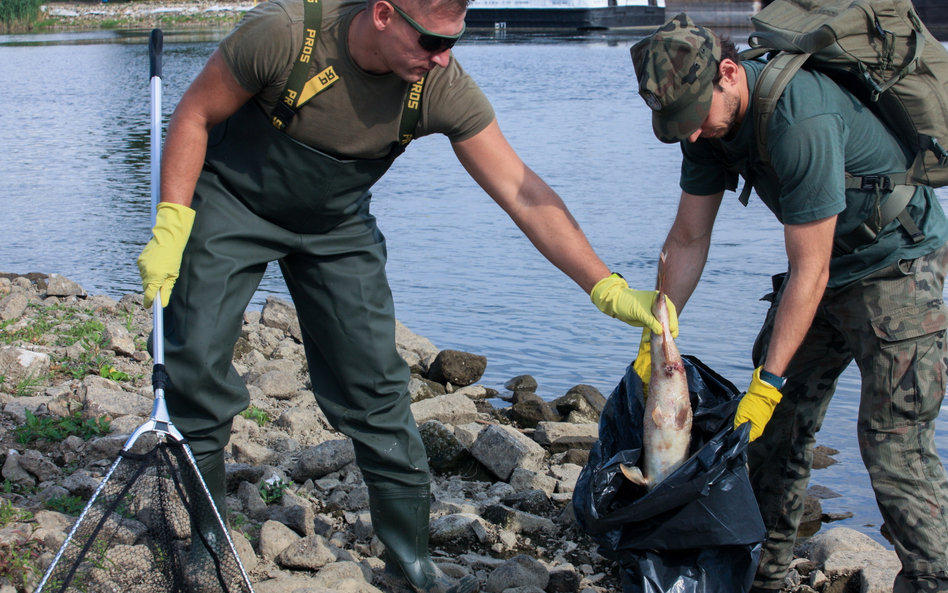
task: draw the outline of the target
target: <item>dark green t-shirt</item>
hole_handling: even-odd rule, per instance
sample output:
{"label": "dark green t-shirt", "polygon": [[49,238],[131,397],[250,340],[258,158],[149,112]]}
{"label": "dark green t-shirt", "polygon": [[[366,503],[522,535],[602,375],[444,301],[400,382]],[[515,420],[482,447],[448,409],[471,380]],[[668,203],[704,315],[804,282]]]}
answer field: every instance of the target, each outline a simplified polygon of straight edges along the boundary
{"label": "dark green t-shirt", "polygon": [[[302,106],[285,130],[291,137],[317,149],[340,157],[370,159],[385,157],[396,139],[408,83],[393,73],[378,75],[365,72],[356,65],[348,50],[347,35],[353,17],[365,7],[365,0],[330,0],[324,3],[321,29],[313,55],[310,78],[331,65],[339,78],[337,82]],[[303,40],[303,0],[273,0],[261,3],[248,12],[238,26],[221,41],[219,49],[230,72],[244,89],[255,94],[254,98],[268,114],[280,98]],[[462,141],[477,134],[494,120],[494,112],[485,95],[452,55],[447,68],[436,67],[427,75],[421,111],[415,137],[438,133],[445,134],[453,141]]]}
{"label": "dark green t-shirt", "polygon": [[[768,128],[768,141],[773,169],[777,177],[760,176],[754,181],[757,194],[782,224],[802,224],[837,215],[836,235],[847,234],[872,215],[876,207],[876,192],[844,188],[845,172],[858,176],[904,172],[912,163],[913,157],[879,118],[854,96],[821,73],[801,70],[793,78],[779,99]],[[829,286],[833,288],[845,285],[902,259],[913,259],[931,252],[948,240],[948,220],[930,188],[920,186],[908,206],[909,212],[927,238],[915,245],[897,221],[886,226],[876,241],[858,248],[853,253],[834,257],[831,262]],[[747,158],[752,165],[759,162],[754,134],[753,96],[742,123],[732,140],[722,142],[727,154],[727,159],[706,139],[681,143],[683,156],[680,185],[684,192],[696,195],[712,195],[725,189],[725,160]],[[764,63],[760,61],[743,62],[751,94]],[[881,192],[884,201],[889,192]]]}

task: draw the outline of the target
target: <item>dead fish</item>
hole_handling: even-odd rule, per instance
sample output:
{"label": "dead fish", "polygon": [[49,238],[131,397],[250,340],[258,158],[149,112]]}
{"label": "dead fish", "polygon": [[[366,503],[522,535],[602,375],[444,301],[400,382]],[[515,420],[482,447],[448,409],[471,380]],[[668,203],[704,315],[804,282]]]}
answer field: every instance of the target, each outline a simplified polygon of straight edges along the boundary
{"label": "dead fish", "polygon": [[[669,327],[669,313],[662,285],[660,262],[659,292],[651,311],[664,327],[661,333],[651,333],[651,373],[643,425],[643,468],[620,465],[622,472],[629,480],[650,490],[687,461],[691,438],[692,412],[686,372],[680,353],[672,337]],[[660,260],[664,263],[664,252]]]}

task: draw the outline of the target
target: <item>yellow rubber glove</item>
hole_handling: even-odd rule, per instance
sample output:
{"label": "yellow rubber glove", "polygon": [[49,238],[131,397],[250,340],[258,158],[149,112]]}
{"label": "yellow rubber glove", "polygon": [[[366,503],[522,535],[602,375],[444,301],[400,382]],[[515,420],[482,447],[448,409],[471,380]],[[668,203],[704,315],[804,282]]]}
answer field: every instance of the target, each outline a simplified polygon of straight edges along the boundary
{"label": "yellow rubber glove", "polygon": [[760,378],[762,367],[758,367],[753,373],[752,380],[749,387],[739,403],[735,416],[734,425],[735,429],[746,422],[751,422],[751,429],[749,441],[754,441],[762,434],[773,413],[775,407],[783,397],[780,391]]}
{"label": "yellow rubber glove", "polygon": [[[663,329],[660,323],[651,312],[651,308],[658,291],[643,291],[630,289],[626,281],[617,274],[613,274],[597,282],[590,295],[591,300],[603,313],[637,327],[647,327],[653,331],[659,332]],[[678,336],[678,322],[674,304],[666,298],[669,310],[670,322],[670,329],[673,336]]]}
{"label": "yellow rubber glove", "polygon": [[643,394],[647,400],[648,394],[648,390],[651,373],[651,330],[647,327],[643,329],[639,349],[634,363],[633,368],[643,382]]}
{"label": "yellow rubber glove", "polygon": [[153,231],[153,236],[142,252],[137,261],[142,280],[144,295],[144,307],[151,307],[157,292],[160,288],[162,306],[166,307],[169,302],[172,289],[179,274],[183,251],[190,235],[195,215],[195,211],[185,206],[172,203],[162,202],[157,206],[156,221]]}

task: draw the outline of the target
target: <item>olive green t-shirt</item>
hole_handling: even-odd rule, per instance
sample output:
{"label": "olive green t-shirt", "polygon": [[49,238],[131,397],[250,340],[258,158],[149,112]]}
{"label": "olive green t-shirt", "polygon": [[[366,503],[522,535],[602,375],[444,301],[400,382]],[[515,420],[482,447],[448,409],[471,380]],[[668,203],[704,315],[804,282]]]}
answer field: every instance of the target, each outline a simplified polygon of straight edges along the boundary
{"label": "olive green t-shirt", "polygon": [[[348,51],[347,35],[352,18],[366,6],[364,0],[329,0],[324,3],[322,23],[311,63],[310,78],[331,65],[339,78],[333,85],[303,105],[285,130],[296,140],[337,157],[370,159],[386,157],[397,138],[401,114],[409,84],[393,73],[380,75],[367,73],[358,67]],[[241,87],[255,94],[254,98],[268,115],[282,94],[303,40],[303,0],[273,0],[260,3],[248,12],[236,28],[221,41],[219,49],[229,70]],[[446,135],[454,142],[471,138],[494,121],[494,112],[485,95],[452,55],[447,68],[437,67],[428,74],[424,89],[421,113],[415,137],[439,133]]]}
{"label": "olive green t-shirt", "polygon": [[[776,178],[760,174],[753,184],[760,198],[783,224],[802,224],[837,215],[836,235],[847,234],[871,216],[876,208],[876,192],[845,188],[845,172],[855,176],[902,173],[911,165],[913,157],[881,120],[854,96],[821,73],[801,69],[792,79],[778,101],[769,125],[767,141]],[[919,187],[908,206],[910,215],[925,235],[925,240],[915,245],[897,221],[886,226],[874,242],[831,260],[829,288],[840,287],[902,259],[913,259],[931,252],[948,240],[948,221],[931,188]],[[680,185],[685,192],[696,195],[713,195],[725,189],[725,161],[745,159],[752,165],[760,163],[754,133],[754,111],[753,97],[734,138],[721,142],[727,153],[726,157],[706,139],[680,143],[683,155]],[[752,95],[756,80],[765,65],[760,61],[744,61],[743,65]]]}

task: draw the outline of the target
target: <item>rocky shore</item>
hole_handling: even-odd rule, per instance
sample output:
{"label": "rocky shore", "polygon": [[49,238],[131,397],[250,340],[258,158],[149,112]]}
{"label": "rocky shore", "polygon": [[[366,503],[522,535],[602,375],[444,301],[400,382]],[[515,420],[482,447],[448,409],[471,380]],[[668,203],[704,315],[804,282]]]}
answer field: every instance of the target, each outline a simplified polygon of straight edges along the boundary
{"label": "rocky shore", "polygon": [[[434,559],[451,575],[474,574],[489,593],[598,593],[620,590],[621,567],[600,555],[594,542],[577,526],[571,500],[576,480],[598,435],[598,418],[607,399],[593,387],[579,384],[551,403],[536,395],[537,380],[524,374],[494,388],[478,384],[488,360],[476,354],[442,349],[398,324],[398,350],[412,369],[412,410],[423,436],[433,472],[430,538]],[[145,346],[152,324],[139,295],[95,296],[58,274],[0,274],[0,475],[0,593],[31,591],[130,433],[147,419],[152,409],[151,360]],[[227,456],[228,509],[233,536],[257,593],[324,592],[374,593],[401,590],[382,576],[382,544],[374,537],[368,511],[368,495],[355,462],[351,442],[329,426],[311,394],[295,308],[287,302],[271,296],[261,312],[247,311],[233,361],[251,392],[251,407],[235,419]],[[801,592],[888,591],[899,565],[894,553],[854,530],[835,528],[803,542],[784,590]],[[808,510],[810,521],[833,520],[820,514],[818,497],[810,498]]]}
{"label": "rocky shore", "polygon": [[174,28],[202,28],[215,27],[230,28],[239,21],[243,14],[256,4],[253,0],[235,0],[216,2],[205,0],[137,0],[133,2],[50,2],[42,7],[43,15],[38,29],[47,30],[131,29]]}

